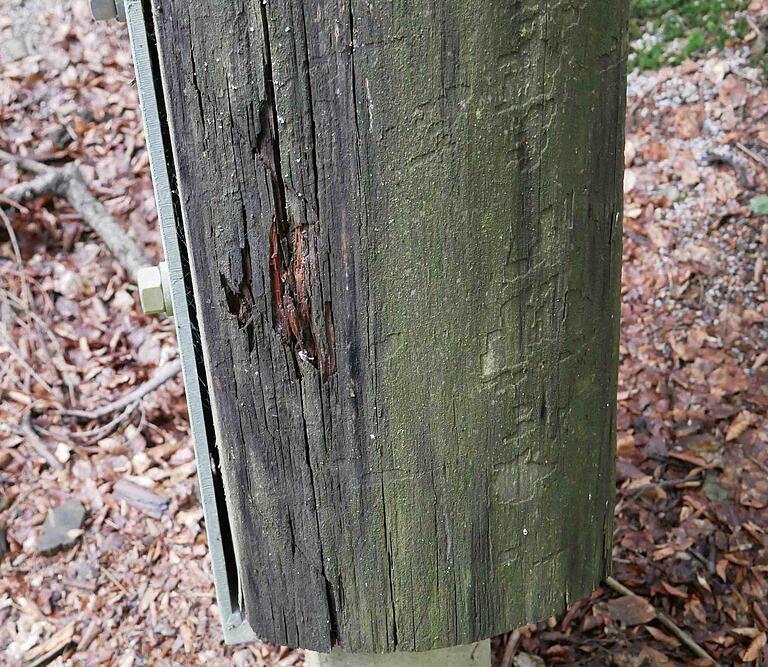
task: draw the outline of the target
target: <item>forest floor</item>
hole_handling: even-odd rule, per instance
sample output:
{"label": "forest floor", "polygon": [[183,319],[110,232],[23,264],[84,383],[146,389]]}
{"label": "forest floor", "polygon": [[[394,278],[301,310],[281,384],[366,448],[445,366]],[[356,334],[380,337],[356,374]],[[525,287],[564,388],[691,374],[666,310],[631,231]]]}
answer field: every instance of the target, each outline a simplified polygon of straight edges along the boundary
{"label": "forest floor", "polygon": [[[558,618],[522,628],[504,641],[515,643],[514,665],[569,664],[628,666],[705,665],[658,617],[662,612],[723,666],[768,662],[768,429],[768,208],[759,196],[768,192],[768,97],[763,70],[749,54],[759,36],[749,29],[738,42],[677,65],[630,74],[625,187],[626,194],[614,577],[640,597],[621,595],[606,585]],[[48,195],[19,204],[0,197],[0,664],[111,664],[302,665],[301,652],[261,644],[226,648],[221,641],[181,379],[176,376],[126,411],[85,422],[62,413],[66,409],[91,410],[123,395],[178,356],[171,320],[143,315],[127,272],[64,199]],[[77,159],[89,188],[152,260],[160,256],[158,232],[125,26],[92,22],[84,2],[56,4],[11,2],[0,23],[0,150],[27,154],[55,166]],[[58,538],[73,545],[50,556],[41,553],[40,537],[48,511],[73,498],[87,506],[86,521]],[[0,193],[30,177],[15,164],[0,165]],[[756,23],[768,10],[755,1],[750,12]]]}

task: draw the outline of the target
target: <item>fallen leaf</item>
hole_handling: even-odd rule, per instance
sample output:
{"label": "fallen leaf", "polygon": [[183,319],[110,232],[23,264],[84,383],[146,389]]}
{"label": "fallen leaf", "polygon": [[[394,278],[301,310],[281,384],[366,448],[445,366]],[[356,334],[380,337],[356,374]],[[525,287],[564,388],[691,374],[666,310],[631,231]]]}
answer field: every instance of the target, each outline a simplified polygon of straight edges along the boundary
{"label": "fallen leaf", "polygon": [[755,416],[750,412],[745,410],[740,413],[733,421],[730,425],[726,433],[726,442],[730,442],[737,439],[746,432],[755,420]]}
{"label": "fallen leaf", "polygon": [[750,662],[757,661],[761,654],[763,647],[765,646],[767,637],[765,632],[762,632],[753,639],[749,646],[741,655],[742,660],[745,662]]}
{"label": "fallen leaf", "polygon": [[609,601],[605,604],[605,608],[609,614],[623,625],[630,626],[645,624],[656,618],[656,613],[654,607],[646,600],[638,596],[633,596],[627,595]]}
{"label": "fallen leaf", "polygon": [[689,597],[686,591],[678,587],[676,587],[663,581],[662,580],[661,585],[667,593],[675,597],[686,599]]}
{"label": "fallen leaf", "polygon": [[762,633],[759,629],[755,627],[744,627],[740,628],[733,628],[729,631],[741,637],[746,637],[752,639],[756,638]]}
{"label": "fallen leaf", "polygon": [[645,625],[644,627],[655,640],[671,648],[676,648],[680,646],[680,642],[675,638],[659,629],[651,625]]}
{"label": "fallen leaf", "polygon": [[718,562],[716,566],[716,572],[723,582],[727,582],[727,567],[729,562],[726,558],[721,558]]}
{"label": "fallen leaf", "polygon": [[676,663],[658,650],[648,646],[644,646],[641,650],[639,655],[643,660],[642,664],[648,667],[675,667]]}

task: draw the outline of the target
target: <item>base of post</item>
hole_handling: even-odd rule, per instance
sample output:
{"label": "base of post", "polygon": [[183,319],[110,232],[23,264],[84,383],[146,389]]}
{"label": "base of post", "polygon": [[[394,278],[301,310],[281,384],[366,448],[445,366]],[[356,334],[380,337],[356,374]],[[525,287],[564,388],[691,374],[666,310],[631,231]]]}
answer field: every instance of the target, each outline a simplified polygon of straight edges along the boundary
{"label": "base of post", "polygon": [[321,653],[306,651],[305,667],[490,667],[491,661],[490,638],[473,644],[422,652],[401,652],[385,654],[372,654],[348,653],[338,650],[328,653]]}

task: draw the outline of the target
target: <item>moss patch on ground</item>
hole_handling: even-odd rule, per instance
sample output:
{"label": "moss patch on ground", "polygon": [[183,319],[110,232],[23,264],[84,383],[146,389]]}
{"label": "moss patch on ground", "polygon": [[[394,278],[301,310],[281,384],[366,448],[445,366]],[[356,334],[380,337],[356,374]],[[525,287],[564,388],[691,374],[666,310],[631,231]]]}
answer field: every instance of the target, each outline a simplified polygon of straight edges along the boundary
{"label": "moss patch on ground", "polygon": [[630,68],[635,69],[656,69],[664,65],[678,64],[688,58],[704,55],[712,47],[723,48],[730,40],[743,39],[749,30],[746,19],[736,14],[745,9],[749,0],[632,0]]}

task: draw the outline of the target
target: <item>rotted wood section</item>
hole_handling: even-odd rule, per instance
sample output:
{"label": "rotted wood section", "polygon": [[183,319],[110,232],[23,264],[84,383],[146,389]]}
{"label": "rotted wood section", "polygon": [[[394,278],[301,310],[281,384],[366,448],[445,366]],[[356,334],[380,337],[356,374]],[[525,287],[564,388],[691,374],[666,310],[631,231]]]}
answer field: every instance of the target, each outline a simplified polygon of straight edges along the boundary
{"label": "rotted wood section", "polygon": [[259,637],[324,652],[336,645],[357,653],[423,650],[476,641],[561,611],[596,586],[609,568],[612,519],[627,3],[596,0],[429,1],[267,0],[152,0],[177,178],[201,330],[218,449],[234,549],[241,610]]}

